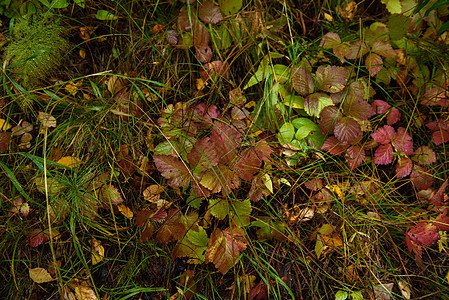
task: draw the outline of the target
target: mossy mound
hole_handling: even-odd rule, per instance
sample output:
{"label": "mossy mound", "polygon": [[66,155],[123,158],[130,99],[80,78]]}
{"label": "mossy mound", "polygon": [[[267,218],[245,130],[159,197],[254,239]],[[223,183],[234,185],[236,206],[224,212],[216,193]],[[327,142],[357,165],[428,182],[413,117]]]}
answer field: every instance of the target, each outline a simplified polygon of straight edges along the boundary
{"label": "mossy mound", "polygon": [[23,86],[27,88],[35,87],[51,74],[53,70],[61,64],[62,58],[69,50],[70,44],[64,34],[65,28],[56,21],[48,14],[37,14],[25,19],[19,19],[13,28],[9,43],[5,50],[5,58],[8,62],[9,66],[14,73],[15,79],[20,81]]}

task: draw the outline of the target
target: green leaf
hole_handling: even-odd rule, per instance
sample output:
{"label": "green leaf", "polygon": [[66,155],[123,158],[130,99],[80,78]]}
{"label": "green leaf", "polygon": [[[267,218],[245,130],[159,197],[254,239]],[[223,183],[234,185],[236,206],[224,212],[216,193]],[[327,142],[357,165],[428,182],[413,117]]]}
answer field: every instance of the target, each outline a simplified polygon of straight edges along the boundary
{"label": "green leaf", "polygon": [[315,93],[306,97],[304,105],[304,111],[311,116],[319,117],[319,116],[321,112],[325,107],[333,105],[333,101],[332,100],[327,94],[321,93]]}
{"label": "green leaf", "polygon": [[381,0],[382,4],[385,4],[388,11],[392,14],[398,14],[402,13],[402,10],[400,0]]}
{"label": "green leaf", "polygon": [[82,8],[85,8],[85,0],[74,0],[75,4],[76,4]]}
{"label": "green leaf", "polygon": [[242,7],[242,0],[218,0],[219,6],[224,15],[229,15],[234,14],[238,12]]}
{"label": "green leaf", "polygon": [[251,203],[252,202],[248,199],[242,201],[234,200],[230,201],[229,204],[231,206],[229,211],[230,225],[234,224],[240,227],[248,226],[250,223],[249,217],[252,210]]}
{"label": "green leaf", "polygon": [[400,15],[395,14],[391,15],[388,21],[388,26],[390,29],[390,39],[394,41],[399,40],[408,32],[408,28],[411,21],[411,19],[405,16],[401,15]]}
{"label": "green leaf", "polygon": [[345,291],[339,290],[335,295],[335,300],[344,300],[348,298],[349,294]]}
{"label": "green leaf", "polygon": [[176,245],[172,255],[174,258],[179,257],[189,257],[188,263],[198,264],[204,262],[205,258],[205,252],[208,246],[209,239],[206,232],[202,226],[198,226],[197,230],[189,230],[186,234]]}
{"label": "green leaf", "polygon": [[209,201],[209,208],[213,216],[220,220],[222,220],[228,215],[229,211],[229,206],[227,201],[223,199],[213,199]]}
{"label": "green leaf", "polygon": [[290,68],[284,65],[280,64],[277,64],[273,66],[273,68],[275,80],[282,84],[286,82],[290,79],[290,72],[291,74]]}
{"label": "green leaf", "polygon": [[119,17],[105,10],[98,10],[96,16],[96,18],[103,21],[106,20],[115,20]]}
{"label": "green leaf", "polygon": [[289,122],[285,122],[281,127],[277,136],[278,137],[278,141],[282,144],[291,142],[295,134],[295,128],[293,124]]}

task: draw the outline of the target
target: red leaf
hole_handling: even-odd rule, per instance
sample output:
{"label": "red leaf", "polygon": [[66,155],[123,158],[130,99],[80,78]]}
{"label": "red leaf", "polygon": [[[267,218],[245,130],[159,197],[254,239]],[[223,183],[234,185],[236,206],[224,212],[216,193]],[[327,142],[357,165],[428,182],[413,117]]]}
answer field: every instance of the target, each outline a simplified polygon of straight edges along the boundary
{"label": "red leaf", "polygon": [[177,240],[183,237],[187,230],[186,224],[183,222],[182,217],[178,209],[170,209],[167,215],[167,217],[164,223],[160,228],[156,236],[157,239],[162,243],[167,243],[168,241]]}
{"label": "red leaf", "polygon": [[362,137],[362,133],[361,128],[357,121],[347,117],[342,117],[340,121],[335,124],[334,133],[337,138],[342,142],[344,143],[351,144],[358,141]]}
{"label": "red leaf", "polygon": [[323,183],[321,179],[319,178],[315,178],[311,180],[309,180],[304,182],[304,185],[309,189],[313,191],[317,191],[323,188]]}
{"label": "red leaf", "polygon": [[152,214],[153,214],[153,210],[146,209],[142,209],[144,210],[141,210],[136,213],[136,223],[137,227],[141,228],[147,221]]}
{"label": "red leaf", "polygon": [[191,151],[187,156],[189,162],[192,167],[201,170],[206,170],[212,167],[217,165],[219,159],[215,149],[215,145],[208,136],[195,143]]}
{"label": "red leaf", "polygon": [[215,120],[213,127],[211,131],[211,138],[216,146],[216,152],[219,157],[220,161],[230,163],[237,155],[237,147],[241,145],[242,135],[238,130],[223,123]]}
{"label": "red leaf", "polygon": [[[209,31],[201,24],[197,21],[194,25],[193,36],[194,34],[194,44],[195,48],[204,48],[209,47],[210,35]],[[211,57],[212,53],[210,50],[210,59]],[[207,62],[211,60],[209,59],[208,61],[203,62]]]}
{"label": "red leaf", "polygon": [[178,15],[177,23],[181,30],[188,30],[192,28],[195,23],[195,18],[196,17],[192,16],[189,18],[188,12],[186,6],[183,6],[180,11]]}
{"label": "red leaf", "polygon": [[445,143],[449,141],[449,131],[444,130],[440,130],[432,133],[432,137],[435,144],[435,145],[439,145]]}
{"label": "red leaf", "polygon": [[411,136],[409,135],[403,127],[399,127],[397,132],[396,135],[392,141],[392,143],[395,148],[397,152],[406,154],[407,155],[411,155],[413,152],[413,145]]}
{"label": "red leaf", "polygon": [[386,58],[394,57],[398,54],[396,52],[388,42],[380,39],[379,39],[375,41],[372,46],[372,51]]}
{"label": "red leaf", "polygon": [[191,176],[189,171],[186,167],[184,163],[182,162],[176,157],[164,155],[153,155],[153,159],[156,165],[158,170],[160,171],[162,176],[170,180],[168,182],[174,186],[180,187],[187,186],[190,182]]}
{"label": "red leaf", "polygon": [[365,65],[367,66],[370,76],[374,76],[375,75],[381,70],[383,66],[383,62],[382,58],[378,55],[374,53],[371,53],[367,55],[365,61]]}
{"label": "red leaf", "polygon": [[42,244],[46,242],[48,240],[47,236],[43,231],[42,229],[38,228],[36,228],[30,233],[29,238],[29,242],[31,247],[37,247]]}
{"label": "red leaf", "polygon": [[408,176],[411,172],[413,166],[413,162],[409,158],[405,157],[402,157],[398,162],[396,168],[396,173],[397,177],[402,178]]}
{"label": "red leaf", "polygon": [[166,205],[163,205],[162,207],[157,210],[154,214],[154,215],[151,216],[150,220],[153,221],[159,221],[163,219],[167,216],[166,207]]}
{"label": "red leaf", "polygon": [[448,231],[449,229],[449,216],[447,216],[448,209],[446,208],[443,213],[442,213],[435,219],[434,223],[438,228],[440,230]]}
{"label": "red leaf", "polygon": [[415,255],[415,258],[418,263],[422,266],[423,266],[422,255],[422,248],[418,243],[411,239],[409,235],[407,233],[406,235],[406,242],[409,252],[412,253],[412,251]]}
{"label": "red leaf", "polygon": [[438,227],[433,224],[426,221],[422,221],[415,226],[407,232],[407,234],[410,238],[411,240],[416,242],[419,245],[423,245],[430,246],[438,240],[439,238]]}
{"label": "red leaf", "polygon": [[316,79],[317,88],[321,90],[326,92],[333,93],[339,92],[344,89],[347,74],[347,70],[343,67],[331,66],[324,67],[319,67],[315,73]]}
{"label": "red leaf", "polygon": [[425,190],[431,187],[434,181],[434,179],[430,173],[423,167],[415,164],[410,175],[411,181],[414,187],[418,190]]}
{"label": "red leaf", "polygon": [[393,148],[391,144],[384,144],[386,145],[381,145],[376,149],[375,154],[375,161],[373,161],[377,164],[384,165],[389,164],[392,162],[393,158]]}
{"label": "red leaf", "polygon": [[391,142],[395,136],[396,135],[395,132],[394,128],[388,125],[384,125],[383,127],[379,129],[371,135],[374,140],[379,143],[383,144],[387,144]]}
{"label": "red leaf", "polygon": [[352,171],[353,170],[359,166],[364,160],[366,155],[364,150],[359,146],[353,146],[349,147],[347,152],[345,156],[348,164],[348,165]]}
{"label": "red leaf", "polygon": [[228,270],[233,266],[240,255],[240,251],[246,249],[245,233],[242,228],[236,227],[230,227],[222,231],[218,228],[215,229],[210,238],[208,242],[208,248],[206,252],[206,261],[213,262],[216,268],[223,274],[227,273]]}
{"label": "red leaf", "polygon": [[348,147],[348,145],[341,142],[335,137],[333,136],[331,136],[327,138],[323,145],[321,149],[329,151],[330,154],[335,155],[339,155],[346,151],[346,150]]}
{"label": "red leaf", "polygon": [[436,206],[443,206],[444,204],[445,196],[444,194],[448,184],[448,180],[446,178],[446,180],[437,191],[433,193],[430,199],[431,203]]}
{"label": "red leaf", "polygon": [[150,223],[148,223],[145,228],[142,232],[139,238],[139,241],[142,242],[148,241],[152,236],[154,232],[154,226]]}
{"label": "red leaf", "polygon": [[219,6],[214,5],[212,1],[208,0],[207,1],[203,1],[199,6],[199,12],[198,10],[199,18],[206,23],[216,24],[223,20],[223,17],[218,7]]}
{"label": "red leaf", "polygon": [[335,106],[327,106],[321,111],[320,116],[320,129],[323,135],[332,134],[334,133],[334,128],[336,123],[341,120],[342,116],[337,107]]}
{"label": "red leaf", "polygon": [[399,121],[401,117],[401,113],[400,112],[397,108],[393,107],[389,113],[388,112],[386,119],[387,117],[387,124],[392,125]]}
{"label": "red leaf", "polygon": [[387,111],[390,107],[390,105],[386,102],[382,100],[374,100],[372,104],[372,105],[376,111],[377,114],[381,114]]}
{"label": "red leaf", "polygon": [[271,148],[267,144],[263,144],[267,147],[257,147],[260,148],[258,151],[255,149],[251,149],[247,150],[246,154],[240,158],[233,168],[240,178],[247,181],[251,181],[254,177],[254,175],[258,172],[260,168],[262,163],[262,159],[267,160],[266,153],[267,149],[265,148],[268,147],[268,156],[271,152]]}
{"label": "red leaf", "polygon": [[303,96],[306,96],[314,92],[315,86],[313,77],[311,73],[307,70],[299,68],[294,74],[292,79],[292,83],[293,87],[297,93]]}

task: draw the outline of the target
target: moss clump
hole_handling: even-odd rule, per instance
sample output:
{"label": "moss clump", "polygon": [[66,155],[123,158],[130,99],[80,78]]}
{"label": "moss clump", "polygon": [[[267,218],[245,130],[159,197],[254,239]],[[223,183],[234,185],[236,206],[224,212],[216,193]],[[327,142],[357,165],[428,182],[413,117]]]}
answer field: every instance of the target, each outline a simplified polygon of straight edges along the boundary
{"label": "moss clump", "polygon": [[12,71],[17,75],[15,78],[19,78],[23,86],[27,88],[35,87],[52,73],[53,70],[60,65],[62,56],[69,50],[70,45],[64,34],[65,28],[61,26],[48,14],[36,14],[25,19],[21,19],[16,23],[8,45],[5,50],[5,57]]}

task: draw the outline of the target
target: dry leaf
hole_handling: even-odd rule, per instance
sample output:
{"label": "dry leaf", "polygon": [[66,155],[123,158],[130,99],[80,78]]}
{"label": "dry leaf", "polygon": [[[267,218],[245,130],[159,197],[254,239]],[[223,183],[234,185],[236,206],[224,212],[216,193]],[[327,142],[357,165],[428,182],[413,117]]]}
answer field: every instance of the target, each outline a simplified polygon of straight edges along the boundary
{"label": "dry leaf", "polygon": [[101,244],[101,242],[93,238],[90,241],[92,249],[92,265],[95,265],[103,261],[104,257],[104,252],[105,252],[104,248]]}
{"label": "dry leaf", "polygon": [[72,95],[74,95],[79,91],[78,86],[82,84],[82,81],[77,82],[79,83],[70,82],[65,85],[64,89],[69,93]]}
{"label": "dry leaf", "polygon": [[410,299],[411,295],[411,293],[410,286],[404,281],[399,279],[398,284],[403,297],[406,299]]}
{"label": "dry leaf", "polygon": [[80,165],[81,161],[79,158],[71,156],[66,156],[61,158],[56,162],[58,163],[65,166],[72,168],[77,167]]}
{"label": "dry leaf", "polygon": [[79,56],[83,59],[87,58],[86,57],[86,53],[85,50],[81,49],[79,51]]}
{"label": "dry leaf", "polygon": [[75,296],[77,300],[99,300],[93,289],[85,285],[78,285],[74,287],[75,292]]}
{"label": "dry leaf", "polygon": [[49,282],[54,280],[50,274],[46,269],[42,268],[35,268],[33,269],[29,269],[29,275],[32,280],[37,283],[44,283]]}
{"label": "dry leaf", "polygon": [[108,89],[110,93],[114,95],[123,90],[126,88],[126,81],[124,78],[113,75],[106,81],[107,89]]}
{"label": "dry leaf", "polygon": [[128,207],[122,204],[121,204],[117,206],[118,209],[126,218],[131,219],[133,218],[133,211]]}
{"label": "dry leaf", "polygon": [[55,117],[51,116],[51,115],[44,112],[39,112],[38,117],[37,119],[42,123],[42,127],[45,129],[47,129],[51,127],[56,127],[57,123]]}

